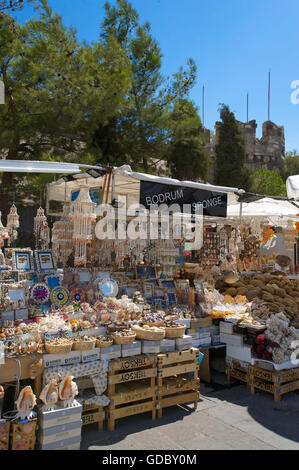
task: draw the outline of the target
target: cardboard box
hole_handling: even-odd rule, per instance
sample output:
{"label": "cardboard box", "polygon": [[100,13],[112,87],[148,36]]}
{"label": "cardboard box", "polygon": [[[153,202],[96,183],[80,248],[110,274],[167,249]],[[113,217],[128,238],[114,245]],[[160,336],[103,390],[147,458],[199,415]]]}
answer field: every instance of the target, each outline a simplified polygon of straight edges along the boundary
{"label": "cardboard box", "polygon": [[62,365],[64,365],[63,359],[63,355],[59,354],[44,354],[43,357],[44,363],[44,367],[47,368],[52,367],[56,367]]}
{"label": "cardboard box", "polygon": [[75,438],[78,440],[81,439],[82,420],[77,421],[65,424],[47,428],[40,428],[38,432],[38,441],[41,446],[48,444],[54,444],[60,441],[64,441],[68,439]]}
{"label": "cardboard box", "polygon": [[175,339],[176,346],[176,350],[185,350],[190,348],[193,346],[192,343],[192,337],[189,335],[185,335],[181,338],[179,338]]}
{"label": "cardboard box", "polygon": [[80,450],[81,442],[81,435],[79,439],[78,437],[73,437],[68,439],[64,439],[54,442],[46,444],[39,444],[38,447],[41,450]]}
{"label": "cardboard box", "polygon": [[81,351],[81,362],[85,363],[88,362],[100,360],[100,348],[95,348],[91,350]]}
{"label": "cardboard box", "polygon": [[44,363],[44,367],[46,368],[51,367],[55,367],[63,365],[69,365],[79,363],[81,362],[81,351],[71,351],[71,352],[64,354],[47,354],[43,355]]}
{"label": "cardboard box", "polygon": [[222,333],[233,334],[233,330],[234,324],[229,322],[221,321],[220,320],[219,327],[220,333]]}
{"label": "cardboard box", "polygon": [[69,365],[76,364],[81,362],[81,351],[72,351],[64,355],[63,360],[63,365]]}
{"label": "cardboard box", "polygon": [[103,348],[100,348],[100,359],[103,360],[110,360],[116,358],[121,357],[121,345],[114,345]]}
{"label": "cardboard box", "polygon": [[220,341],[229,345],[242,347],[243,345],[243,337],[242,335],[232,334],[220,333]]}
{"label": "cardboard box", "polygon": [[76,405],[72,407],[65,408],[61,406],[57,406],[57,409],[50,411],[42,411],[40,406],[38,409],[39,427],[42,429],[52,428],[59,425],[63,425],[71,423],[80,421],[82,412],[82,406],[79,402],[75,401]]}
{"label": "cardboard box", "polygon": [[192,338],[192,345],[193,347],[198,348],[199,346],[199,338]]}
{"label": "cardboard box", "polygon": [[35,446],[36,438],[36,432],[37,420],[38,419],[34,418],[29,420],[26,419],[11,423],[11,450],[34,450]]}
{"label": "cardboard box", "polygon": [[121,357],[128,357],[138,355],[142,354],[141,353],[141,349],[142,345],[141,341],[135,341],[131,344],[125,345],[121,345]]}
{"label": "cardboard box", "polygon": [[142,353],[159,353],[160,351],[161,345],[161,341],[149,341],[143,340],[142,343]]}
{"label": "cardboard box", "polygon": [[3,450],[8,450],[9,446],[9,439],[10,421],[8,420],[3,419],[5,420],[0,419],[0,451]]}
{"label": "cardboard box", "polygon": [[228,343],[226,350],[226,355],[231,358],[234,359],[247,362],[251,362],[252,356],[251,351],[251,347],[245,345],[241,347],[230,345]]}
{"label": "cardboard box", "polygon": [[206,337],[202,338],[199,338],[199,345],[202,346],[210,345],[212,342],[212,341],[211,337]]}
{"label": "cardboard box", "polygon": [[175,339],[164,339],[162,340],[161,341],[160,348],[160,352],[162,353],[167,352],[171,352],[175,351]]}
{"label": "cardboard box", "polygon": [[190,328],[204,328],[212,326],[212,318],[210,317],[203,317],[205,318],[192,319],[190,323]]}
{"label": "cardboard box", "polygon": [[184,324],[186,327],[186,329],[190,328],[191,319],[179,319],[178,318],[177,323]]}

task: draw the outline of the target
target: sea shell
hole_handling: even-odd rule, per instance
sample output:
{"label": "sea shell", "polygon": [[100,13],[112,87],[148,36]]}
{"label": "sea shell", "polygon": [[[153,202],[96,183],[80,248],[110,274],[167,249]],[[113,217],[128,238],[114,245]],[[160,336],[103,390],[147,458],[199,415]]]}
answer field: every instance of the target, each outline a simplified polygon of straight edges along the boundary
{"label": "sea shell", "polygon": [[65,406],[68,406],[73,404],[75,395],[78,395],[78,388],[76,383],[71,380],[75,377],[71,376],[66,376],[62,381],[59,386],[59,398],[63,401]]}
{"label": "sea shell", "polygon": [[27,386],[23,389],[22,389],[16,402],[16,404],[18,412],[16,416],[16,418],[27,419],[25,418],[30,419],[33,415],[33,409],[36,404],[36,398],[30,386]]}
{"label": "sea shell", "polygon": [[[56,403],[57,403],[58,399],[58,389],[56,380],[51,380],[51,382],[44,387],[39,397],[42,402],[43,400],[43,402],[47,408],[53,408]],[[46,410],[45,406],[43,410]]]}

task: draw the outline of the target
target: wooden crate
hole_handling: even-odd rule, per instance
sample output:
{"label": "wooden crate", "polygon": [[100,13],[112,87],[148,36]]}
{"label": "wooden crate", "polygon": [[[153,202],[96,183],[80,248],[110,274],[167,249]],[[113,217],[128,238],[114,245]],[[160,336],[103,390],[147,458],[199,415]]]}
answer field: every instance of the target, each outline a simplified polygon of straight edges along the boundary
{"label": "wooden crate", "polygon": [[34,450],[35,446],[36,438],[36,431],[37,419],[36,418],[29,420],[25,420],[18,422],[11,422],[11,450]]}
{"label": "wooden crate", "polygon": [[194,348],[184,351],[179,351],[157,355],[157,400],[158,418],[162,417],[163,408],[186,403],[194,402],[194,410],[196,409],[199,398],[199,392],[200,380],[198,377],[199,365],[198,361],[199,357],[199,350]]}
{"label": "wooden crate", "polygon": [[102,406],[90,405],[84,405],[83,403],[82,420],[82,426],[86,426],[85,425],[97,423],[98,427],[98,431],[103,431],[103,426],[105,419],[105,412],[103,407]]}
{"label": "wooden crate", "polygon": [[112,432],[115,428],[115,421],[118,419],[147,412],[152,412],[152,419],[156,419],[156,390],[155,379],[157,374],[156,363],[156,355],[141,355],[134,358],[121,358],[110,361],[108,369],[108,383],[107,394],[110,400],[107,410],[108,429]]}
{"label": "wooden crate", "polygon": [[10,425],[10,421],[6,420],[1,420],[0,418],[0,450],[8,450],[9,448],[9,437]]}
{"label": "wooden crate", "polygon": [[241,365],[238,361],[233,361],[231,365],[231,363],[227,363],[226,368],[226,374],[228,383],[230,383],[231,376],[232,377],[240,381],[245,382],[248,387],[248,382],[249,376],[248,367],[245,367]]}
{"label": "wooden crate", "polygon": [[271,371],[267,370],[254,366],[249,366],[248,371],[249,374],[248,381],[250,388],[251,394],[254,394],[256,389],[262,390],[270,393],[274,396],[274,400],[277,404],[280,402],[282,395],[299,389],[299,367],[293,369],[289,369],[278,371]]}

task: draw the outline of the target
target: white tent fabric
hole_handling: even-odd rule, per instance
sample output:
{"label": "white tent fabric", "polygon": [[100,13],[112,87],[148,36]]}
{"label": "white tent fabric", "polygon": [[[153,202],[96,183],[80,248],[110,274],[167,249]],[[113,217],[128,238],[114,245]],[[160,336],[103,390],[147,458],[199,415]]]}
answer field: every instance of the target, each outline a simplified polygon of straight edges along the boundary
{"label": "white tent fabric", "polygon": [[[204,189],[210,191],[214,191],[223,192],[228,194],[228,204],[237,204],[237,197],[235,193],[242,193],[245,191],[237,188],[225,187],[187,181],[180,181],[175,179],[135,172],[132,172],[129,164],[113,169],[114,181],[114,186],[113,191],[114,197],[121,195],[126,195],[127,201],[127,206],[139,203],[140,191],[140,181],[151,181],[164,184],[192,187],[198,189]],[[91,189],[103,187],[103,177],[93,178],[85,173],[74,175],[75,181],[65,182],[60,180],[49,184],[47,188],[47,197],[48,201],[69,201],[71,197],[72,192],[78,190],[81,185],[88,185]],[[111,187],[108,200],[111,201]]]}
{"label": "white tent fabric", "polygon": [[[299,214],[299,208],[290,202],[285,200],[279,200],[265,197],[256,201],[242,204],[242,217],[266,217],[272,220],[273,219],[277,221],[281,220],[285,220],[287,218],[296,218],[296,215]],[[240,213],[240,204],[228,206],[227,214],[227,218],[234,218],[239,217]]]}
{"label": "white tent fabric", "polygon": [[17,172],[28,173],[52,173],[73,174],[81,172],[81,168],[96,168],[89,165],[84,165],[72,163],[57,162],[37,161],[8,160],[0,160],[0,172],[11,172],[13,173]]}
{"label": "white tent fabric", "polygon": [[294,175],[287,178],[286,183],[287,195],[289,199],[292,199],[299,200],[299,175]]}

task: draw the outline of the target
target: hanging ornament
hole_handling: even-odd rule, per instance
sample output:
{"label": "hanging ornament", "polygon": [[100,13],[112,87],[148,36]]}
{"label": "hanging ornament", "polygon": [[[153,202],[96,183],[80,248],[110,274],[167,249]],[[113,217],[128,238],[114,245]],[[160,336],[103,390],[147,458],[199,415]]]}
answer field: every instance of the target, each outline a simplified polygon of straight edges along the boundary
{"label": "hanging ornament", "polygon": [[73,231],[73,223],[69,219],[70,208],[68,204],[63,205],[63,213],[62,218],[58,221],[54,222],[52,230],[52,247],[54,252],[56,256],[57,261],[61,261],[64,267],[73,249],[73,243],[72,239]]}
{"label": "hanging ornament", "polygon": [[50,242],[50,231],[48,226],[47,217],[46,217],[44,209],[40,206],[35,217],[34,218],[34,229],[35,243],[35,247],[38,249],[47,249]]}
{"label": "hanging ornament", "polygon": [[8,215],[7,216],[7,228],[9,235],[8,247],[12,243],[10,242],[16,240],[18,235],[17,229],[19,228],[19,216],[17,211],[17,207],[13,204],[10,209],[10,211]]}
{"label": "hanging ornament", "polygon": [[72,239],[75,243],[75,251],[74,262],[75,266],[80,265],[86,265],[87,259],[87,244],[91,243],[92,237],[92,223],[96,221],[96,217],[94,212],[96,205],[91,199],[88,186],[82,186],[76,200],[70,203],[70,220],[74,223]]}
{"label": "hanging ornament", "polygon": [[9,239],[9,234],[7,229],[3,226],[2,221],[2,213],[0,210],[0,247],[3,247],[4,245],[4,240]]}

